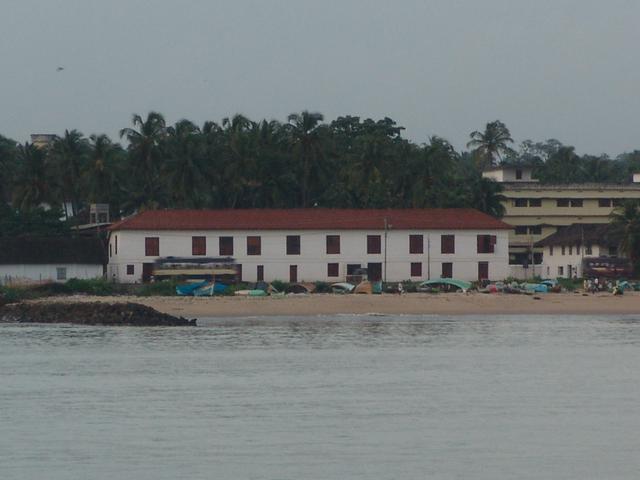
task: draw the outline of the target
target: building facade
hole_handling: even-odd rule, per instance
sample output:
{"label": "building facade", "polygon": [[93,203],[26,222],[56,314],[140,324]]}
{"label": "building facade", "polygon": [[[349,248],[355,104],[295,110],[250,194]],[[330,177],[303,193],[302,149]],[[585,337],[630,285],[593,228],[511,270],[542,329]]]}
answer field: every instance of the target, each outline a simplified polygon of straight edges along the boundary
{"label": "building facade", "polygon": [[513,227],[509,236],[509,259],[511,275],[517,278],[524,278],[536,275],[546,276],[546,267],[543,268],[543,250],[537,243],[556,232],[561,228],[574,224],[605,224],[609,222],[612,211],[626,200],[633,199],[640,199],[640,183],[635,183],[635,179],[640,180],[640,176],[634,176],[634,182],[626,184],[578,184],[556,185],[540,184],[531,177],[531,167],[514,167],[504,166],[490,169],[484,172],[483,176],[501,182],[504,189],[502,193],[506,198],[504,204],[505,214],[502,220]]}
{"label": "building facade", "polygon": [[540,241],[536,246],[542,248],[544,261],[542,267],[544,276],[560,278],[580,278],[584,277],[583,268],[583,259],[588,258],[618,258],[623,256],[620,251],[621,235],[617,233],[607,224],[574,224],[567,227],[562,227],[555,233]]}
{"label": "building facade", "polygon": [[114,282],[135,283],[149,280],[155,260],[167,257],[233,257],[239,265],[242,280],[251,282],[280,280],[293,282],[314,281],[340,282],[360,268],[366,268],[371,279],[388,281],[419,280],[447,277],[469,280],[505,278],[508,274],[508,225],[478,211],[465,209],[378,210],[299,209],[295,210],[246,210],[150,211],[141,213],[112,226],[110,235],[108,275]]}
{"label": "building facade", "polygon": [[0,284],[7,285],[21,285],[35,283],[64,282],[72,278],[85,279],[103,278],[105,263],[104,244],[97,238],[39,237],[14,237],[0,239]]}

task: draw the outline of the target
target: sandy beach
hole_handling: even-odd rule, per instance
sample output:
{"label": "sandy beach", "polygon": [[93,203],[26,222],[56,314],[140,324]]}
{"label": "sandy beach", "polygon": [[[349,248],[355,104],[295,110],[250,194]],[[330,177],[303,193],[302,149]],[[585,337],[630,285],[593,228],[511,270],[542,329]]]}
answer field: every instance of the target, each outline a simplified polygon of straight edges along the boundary
{"label": "sandy beach", "polygon": [[400,295],[340,295],[334,294],[290,295],[283,297],[130,297],[123,296],[105,297],[80,296],[53,297],[38,301],[51,302],[66,301],[131,302],[138,303],[152,307],[161,312],[191,318],[222,317],[271,316],[279,315],[290,316],[305,316],[343,314],[409,314],[430,315],[517,314],[529,315],[544,314],[640,314],[640,292],[632,292],[619,297],[606,293],[586,296],[580,293],[542,294],[537,296],[469,293],[432,294],[420,293]]}

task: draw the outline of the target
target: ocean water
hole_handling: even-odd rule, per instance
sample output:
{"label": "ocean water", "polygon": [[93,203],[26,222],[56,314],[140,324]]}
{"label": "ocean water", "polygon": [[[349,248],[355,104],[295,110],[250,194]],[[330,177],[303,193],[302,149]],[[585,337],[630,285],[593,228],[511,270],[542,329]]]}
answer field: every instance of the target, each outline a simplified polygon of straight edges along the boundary
{"label": "ocean water", "polygon": [[0,479],[156,479],[543,479],[640,479],[640,317],[533,317],[341,316],[337,317],[225,319],[202,321],[198,328],[116,328],[61,325],[0,325]]}

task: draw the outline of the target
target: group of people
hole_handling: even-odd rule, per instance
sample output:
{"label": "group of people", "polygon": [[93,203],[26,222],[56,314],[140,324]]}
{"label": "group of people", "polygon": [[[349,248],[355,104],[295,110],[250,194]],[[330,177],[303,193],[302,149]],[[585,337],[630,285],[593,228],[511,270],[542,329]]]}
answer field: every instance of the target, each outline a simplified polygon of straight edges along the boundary
{"label": "group of people", "polygon": [[597,277],[593,278],[594,279],[589,278],[584,280],[583,285],[584,290],[591,293],[596,293],[602,291],[610,291],[616,295],[623,295],[624,289],[620,287],[620,282],[616,280],[615,284],[610,280],[602,280]]}

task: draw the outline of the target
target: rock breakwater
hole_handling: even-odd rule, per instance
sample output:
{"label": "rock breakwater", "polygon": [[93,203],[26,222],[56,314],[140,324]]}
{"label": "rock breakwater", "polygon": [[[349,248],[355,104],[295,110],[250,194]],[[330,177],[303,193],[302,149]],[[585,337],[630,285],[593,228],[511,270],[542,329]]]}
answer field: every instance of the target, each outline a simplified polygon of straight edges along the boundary
{"label": "rock breakwater", "polygon": [[88,325],[129,326],[196,326],[196,320],[191,320],[162,313],[150,307],[134,303],[115,303],[111,304],[99,302],[30,302],[28,303],[9,304],[0,307],[0,322],[41,323],[68,323]]}

